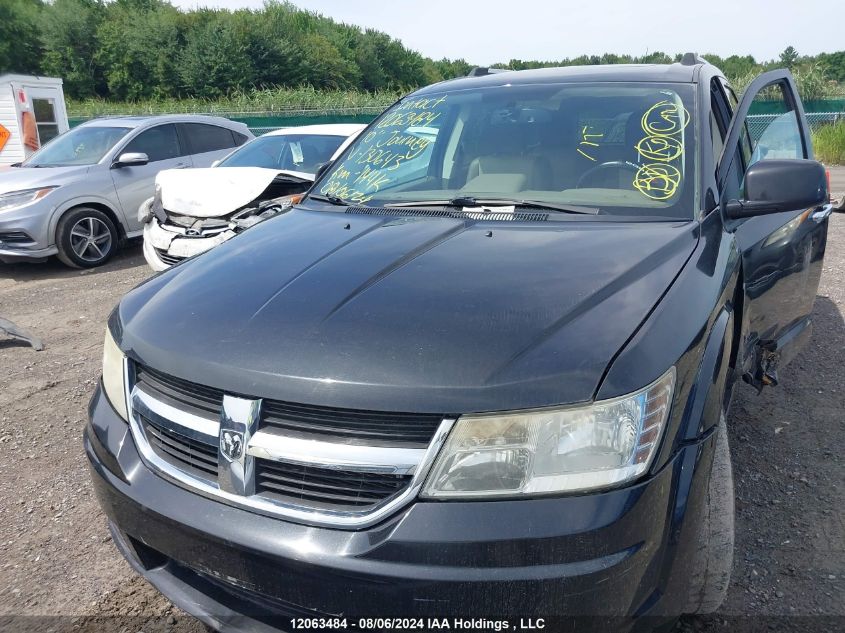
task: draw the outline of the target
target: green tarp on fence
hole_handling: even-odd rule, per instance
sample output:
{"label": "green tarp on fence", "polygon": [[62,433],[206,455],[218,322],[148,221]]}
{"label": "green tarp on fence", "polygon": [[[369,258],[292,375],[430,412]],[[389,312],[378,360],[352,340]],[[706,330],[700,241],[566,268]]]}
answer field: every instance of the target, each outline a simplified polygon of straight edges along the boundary
{"label": "green tarp on fence", "polygon": [[[246,124],[254,134],[259,135],[269,131],[284,127],[333,123],[368,123],[376,117],[378,113],[360,114],[301,114],[281,116],[276,114],[265,115],[260,113],[221,113],[215,115],[224,117]],[[71,117],[68,122],[71,128],[88,120],[88,117]]]}

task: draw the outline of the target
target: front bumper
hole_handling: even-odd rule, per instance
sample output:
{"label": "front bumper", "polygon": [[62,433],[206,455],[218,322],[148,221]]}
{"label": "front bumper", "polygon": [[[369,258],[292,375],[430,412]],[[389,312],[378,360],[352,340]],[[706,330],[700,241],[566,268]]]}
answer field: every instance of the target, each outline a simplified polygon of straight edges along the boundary
{"label": "front bumper", "polygon": [[688,516],[699,512],[712,452],[712,441],[686,446],[655,477],[631,487],[590,495],[494,502],[416,502],[376,527],[354,531],[319,528],[252,513],[199,495],[162,479],[143,464],[128,428],[98,389],[93,398],[84,441],[97,495],[111,523],[117,546],[138,572],[181,607],[217,629],[260,630],[262,626],[288,628],[293,617],[464,617],[588,617],[597,629],[630,628],[633,616],[669,617],[678,614],[687,591],[685,562],[696,531]]}
{"label": "front bumper", "polygon": [[167,229],[160,224],[157,218],[153,217],[144,225],[143,236],[143,250],[146,261],[154,271],[159,272],[164,270],[184,259],[203,253],[232,238],[236,233],[232,230],[226,230],[209,237],[193,236],[187,236],[183,233]]}
{"label": "front bumper", "polygon": [[47,257],[54,255],[58,252],[55,246],[44,248],[32,248],[25,246],[20,248],[16,248],[0,247],[0,262],[9,264],[21,261],[27,261],[40,262],[46,260]]}
{"label": "front bumper", "polygon": [[[57,253],[57,249],[50,234],[48,224],[54,208],[47,201],[40,200],[28,205],[0,213],[0,262],[11,263],[18,261],[39,261]],[[4,241],[3,237],[9,234],[13,235],[20,234],[29,238],[24,240]]]}

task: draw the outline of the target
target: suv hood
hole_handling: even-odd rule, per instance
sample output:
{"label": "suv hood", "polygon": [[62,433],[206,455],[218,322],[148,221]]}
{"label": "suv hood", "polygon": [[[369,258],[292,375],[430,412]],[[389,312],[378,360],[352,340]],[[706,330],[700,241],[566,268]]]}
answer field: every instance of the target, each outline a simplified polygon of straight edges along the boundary
{"label": "suv hood", "polygon": [[688,260],[697,240],[697,223],[637,223],[574,221],[536,223],[478,222],[449,218],[394,218],[296,209],[254,227],[203,256],[176,267],[136,288],[122,300],[115,330],[121,347],[137,360],[175,376],[237,393],[319,405],[376,410],[451,413],[517,409],[591,400],[610,361],[639,326]]}
{"label": "suv hood", "polygon": [[285,176],[293,180],[309,183],[314,179],[313,174],[255,167],[216,167],[214,168],[172,169],[159,172],[156,178],[156,185],[161,187],[162,206],[168,212],[191,217],[203,218],[220,217],[228,215],[258,198],[278,176]]}
{"label": "suv hood", "polygon": [[90,166],[67,166],[65,167],[46,167],[42,168],[24,167],[16,167],[0,172],[0,195],[15,191],[51,186],[62,185],[82,177],[89,171]]}

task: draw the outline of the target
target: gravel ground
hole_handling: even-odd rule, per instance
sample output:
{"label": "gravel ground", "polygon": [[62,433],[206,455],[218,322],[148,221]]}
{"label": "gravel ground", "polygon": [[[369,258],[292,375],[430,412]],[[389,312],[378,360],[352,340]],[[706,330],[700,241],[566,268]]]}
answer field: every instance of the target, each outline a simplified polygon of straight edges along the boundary
{"label": "gravel ground", "polygon": [[[125,248],[107,267],[93,271],[72,271],[58,264],[0,266],[0,314],[43,338],[46,349],[40,353],[11,340],[0,339],[0,520],[0,629],[98,631],[103,630],[197,632],[203,629],[135,575],[114,548],[92,491],[81,445],[87,403],[100,371],[103,333],[107,315],[122,295],[149,275],[137,244]],[[814,309],[815,330],[811,343],[781,375],[781,387],[766,389],[760,397],[746,385],[738,387],[729,421],[736,481],[737,537],[733,582],[721,613],[708,618],[685,618],[676,628],[685,631],[733,631],[739,622],[766,630],[796,630],[796,624],[829,630],[845,630],[845,522],[845,473],[841,448],[845,424],[845,382],[841,379],[845,357],[845,214],[833,214],[821,285]],[[814,616],[788,619],[780,616]]]}

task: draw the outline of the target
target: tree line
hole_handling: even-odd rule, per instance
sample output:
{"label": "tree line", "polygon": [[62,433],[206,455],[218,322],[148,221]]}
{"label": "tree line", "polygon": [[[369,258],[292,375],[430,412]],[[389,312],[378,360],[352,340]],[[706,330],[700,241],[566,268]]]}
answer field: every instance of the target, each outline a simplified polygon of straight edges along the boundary
{"label": "tree line", "polygon": [[[309,85],[317,89],[380,91],[408,89],[467,74],[472,65],[463,59],[433,60],[405,47],[400,41],[380,31],[348,25],[276,0],[268,0],[262,9],[221,10],[204,8],[181,12],[165,0],[1,0],[0,5],[0,72],[15,72],[63,77],[66,95],[75,99],[98,98],[120,101],[190,97],[212,99],[248,90]],[[790,46],[775,61],[760,63],[750,56],[705,56],[732,78],[743,78],[771,66],[786,66],[812,74],[822,91],[832,82],[845,82],[845,51],[802,57]],[[667,63],[681,59],[659,51],[642,56],[608,54],[550,61],[513,60],[497,65],[517,70],[544,66],[619,63]]]}
{"label": "tree line", "polygon": [[[801,56],[793,46],[788,46],[776,59],[762,62],[758,62],[752,55],[732,55],[725,57],[710,53],[706,53],[701,56],[721,69],[727,77],[739,77],[754,73],[755,74],[775,68],[805,69],[816,66],[822,70],[829,81],[838,82],[845,82],[845,51],[830,53],[823,53],[813,56]],[[639,57],[607,53],[603,55],[583,55],[575,58],[558,61],[525,61],[514,59],[500,66],[517,70],[564,65],[586,65],[632,63],[650,63],[663,64],[680,61],[682,54],[671,56],[661,51],[657,51]]]}
{"label": "tree line", "polygon": [[462,60],[432,60],[406,48],[401,42],[379,31],[342,24],[284,2],[268,1],[261,10],[227,10],[203,9],[181,12],[165,0],[53,0],[3,0],[0,4],[0,72],[20,72],[62,77],[67,95],[74,98],[102,97],[116,101],[185,96],[212,98],[253,88],[310,85],[316,88],[374,90],[416,86],[467,73],[472,66]]}
{"label": "tree line", "polygon": [[[750,55],[732,55],[725,57],[705,52],[702,57],[723,71],[739,94],[754,77],[762,72],[776,68],[789,68],[793,73],[804,100],[818,99],[835,94],[841,94],[845,83],[845,51],[802,56],[793,46],[787,46],[775,60],[759,61]],[[680,61],[683,55],[679,53],[673,56],[661,51],[657,51],[641,56],[606,53],[602,55],[586,55],[554,61],[526,61],[515,59],[495,66],[516,70],[567,65],[620,64],[625,63],[665,64]]]}

